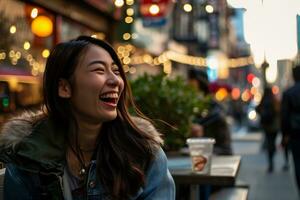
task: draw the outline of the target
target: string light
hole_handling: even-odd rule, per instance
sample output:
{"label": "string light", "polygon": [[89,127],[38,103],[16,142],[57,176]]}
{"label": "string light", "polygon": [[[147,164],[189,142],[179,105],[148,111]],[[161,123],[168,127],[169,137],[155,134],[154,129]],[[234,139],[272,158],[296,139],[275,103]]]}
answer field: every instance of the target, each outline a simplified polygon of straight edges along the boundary
{"label": "string light", "polygon": [[44,49],[42,52],[42,55],[44,58],[48,58],[50,54],[50,51],[48,49]]}
{"label": "string light", "polygon": [[185,12],[191,12],[192,10],[192,5],[188,3],[184,4],[183,8]]}
{"label": "string light", "polygon": [[208,4],[208,5],[205,6],[205,9],[207,13],[213,13],[214,11],[214,10],[213,6]]}
{"label": "string light", "polygon": [[29,50],[31,46],[29,42],[27,41],[25,41],[23,45],[23,47],[25,50]]}
{"label": "string light", "polygon": [[[136,48],[132,45],[127,44],[128,45],[124,46],[121,45],[117,47],[117,51],[118,55],[121,59],[128,57],[131,59],[130,64],[133,65],[145,64],[154,65],[160,65],[170,61],[178,62],[184,64],[196,66],[203,67],[207,66],[207,59],[204,57],[200,57],[183,54],[178,53],[174,51],[170,51],[170,50],[164,52],[156,57],[152,57],[151,55],[147,54],[142,55],[138,56],[130,56],[130,53],[131,49]],[[233,58],[225,60],[225,63],[227,63],[227,66],[231,68],[240,67],[249,65],[253,64],[253,60],[251,56],[247,57],[244,57],[232,59]],[[253,77],[252,83],[254,87],[258,87],[260,83],[259,79],[255,77],[254,79]],[[128,40],[131,36],[132,37],[129,33],[125,33],[123,36],[124,40],[126,39]]]}
{"label": "string light", "polygon": [[122,0],[116,0],[115,3],[114,3],[116,7],[122,7],[124,5],[124,1]]}
{"label": "string light", "polygon": [[37,8],[33,8],[31,12],[31,18],[33,18],[33,19],[37,17],[38,15],[38,9]]}
{"label": "string light", "polygon": [[10,33],[12,34],[16,33],[16,26],[12,25],[10,28]]}

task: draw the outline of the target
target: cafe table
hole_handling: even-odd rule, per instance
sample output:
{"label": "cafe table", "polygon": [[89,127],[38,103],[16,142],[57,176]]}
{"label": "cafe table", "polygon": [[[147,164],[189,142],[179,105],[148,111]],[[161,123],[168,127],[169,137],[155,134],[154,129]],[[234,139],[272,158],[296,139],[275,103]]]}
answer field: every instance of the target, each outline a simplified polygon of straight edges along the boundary
{"label": "cafe table", "polygon": [[209,174],[198,174],[192,171],[191,162],[191,158],[188,156],[168,156],[168,164],[169,170],[177,186],[178,185],[183,184],[190,185],[191,195],[191,199],[199,199],[198,188],[199,185],[222,186],[226,187],[227,186],[234,186],[238,173],[241,161],[241,156],[237,155],[224,156],[220,156],[214,155],[216,156],[212,156],[211,169]]}

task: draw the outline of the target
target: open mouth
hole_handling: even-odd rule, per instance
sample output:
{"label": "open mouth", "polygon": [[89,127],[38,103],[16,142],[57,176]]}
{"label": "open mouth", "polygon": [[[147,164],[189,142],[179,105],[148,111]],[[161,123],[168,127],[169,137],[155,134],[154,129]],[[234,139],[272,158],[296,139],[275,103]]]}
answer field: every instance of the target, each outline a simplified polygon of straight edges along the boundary
{"label": "open mouth", "polygon": [[109,105],[111,105],[116,106],[118,101],[118,94],[116,93],[108,93],[101,95],[99,99],[103,102]]}

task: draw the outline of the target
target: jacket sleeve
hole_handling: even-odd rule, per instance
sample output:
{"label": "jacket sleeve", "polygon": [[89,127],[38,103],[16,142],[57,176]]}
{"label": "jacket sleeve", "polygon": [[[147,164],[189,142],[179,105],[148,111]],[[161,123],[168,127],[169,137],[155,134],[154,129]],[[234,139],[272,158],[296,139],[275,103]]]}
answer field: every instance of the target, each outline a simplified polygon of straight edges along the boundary
{"label": "jacket sleeve", "polygon": [[165,154],[161,148],[160,148],[156,154],[155,158],[151,164],[147,172],[146,177],[146,186],[145,186],[141,195],[138,199],[149,200],[175,200],[175,185],[172,177],[168,169],[167,162],[167,158]]}
{"label": "jacket sleeve", "polygon": [[32,195],[30,191],[30,184],[26,182],[26,176],[24,176],[23,172],[20,170],[15,166],[11,164],[7,164],[6,167],[4,180],[4,184],[3,199],[6,200],[31,200],[33,199]]}

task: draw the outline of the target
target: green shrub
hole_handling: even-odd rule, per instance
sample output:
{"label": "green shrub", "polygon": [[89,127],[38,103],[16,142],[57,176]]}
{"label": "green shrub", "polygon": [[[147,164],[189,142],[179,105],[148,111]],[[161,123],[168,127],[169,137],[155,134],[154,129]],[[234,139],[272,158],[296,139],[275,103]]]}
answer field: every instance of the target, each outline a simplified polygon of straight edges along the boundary
{"label": "green shrub", "polygon": [[[166,151],[174,151],[184,146],[186,139],[189,135],[190,127],[193,117],[201,112],[206,106],[204,102],[199,97],[195,89],[189,86],[182,77],[178,77],[171,79],[162,74],[158,75],[150,75],[146,74],[131,82],[131,85],[135,101],[139,109],[147,116],[155,121],[156,128],[164,135],[165,147]],[[171,126],[165,124],[167,123],[171,125]]]}

